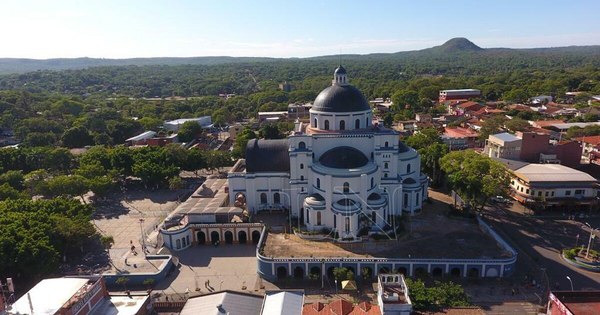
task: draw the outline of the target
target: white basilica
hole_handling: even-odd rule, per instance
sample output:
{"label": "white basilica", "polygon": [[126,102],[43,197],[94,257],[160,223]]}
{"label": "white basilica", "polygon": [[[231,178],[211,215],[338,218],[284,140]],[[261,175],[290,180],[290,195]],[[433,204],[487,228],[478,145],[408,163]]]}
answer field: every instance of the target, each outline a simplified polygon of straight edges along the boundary
{"label": "white basilica", "polygon": [[268,209],[285,208],[309,230],[331,229],[338,233],[339,238],[352,239],[357,236],[359,230],[366,226],[375,229],[391,226],[394,216],[419,212],[427,195],[428,179],[420,170],[420,157],[416,151],[402,143],[397,132],[372,123],[372,112],[368,102],[359,90],[349,84],[345,69],[341,66],[335,70],[332,86],[325,89],[317,96],[310,112],[310,123],[297,123],[292,135],[282,140],[251,140],[246,147],[246,160],[240,160],[228,175],[230,204],[245,205],[250,213]]}

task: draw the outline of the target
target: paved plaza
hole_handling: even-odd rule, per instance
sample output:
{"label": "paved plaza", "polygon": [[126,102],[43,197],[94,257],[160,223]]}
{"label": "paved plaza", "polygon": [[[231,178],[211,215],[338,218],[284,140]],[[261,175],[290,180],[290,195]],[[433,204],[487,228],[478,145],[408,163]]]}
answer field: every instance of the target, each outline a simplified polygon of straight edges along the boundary
{"label": "paved plaza", "polygon": [[[161,283],[156,286],[154,290],[167,294],[190,292],[190,295],[198,295],[221,290],[233,290],[251,293],[263,293],[265,289],[274,289],[275,287],[259,278],[257,272],[256,247],[252,245],[220,245],[216,247],[209,245],[198,245],[179,252],[173,252],[172,255],[177,258],[180,264],[179,268],[173,272]],[[267,288],[261,288],[264,284]]]}

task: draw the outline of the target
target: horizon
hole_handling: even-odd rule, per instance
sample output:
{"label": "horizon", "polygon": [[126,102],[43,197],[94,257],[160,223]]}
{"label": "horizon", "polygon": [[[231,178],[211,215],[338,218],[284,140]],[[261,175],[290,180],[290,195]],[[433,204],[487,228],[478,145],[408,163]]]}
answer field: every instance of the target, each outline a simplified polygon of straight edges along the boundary
{"label": "horizon", "polygon": [[[146,3],[138,0],[124,3],[113,0],[80,3],[68,0],[50,2],[27,0],[0,4],[0,27],[10,31],[3,35],[5,43],[14,43],[0,47],[0,58],[39,59],[72,58],[126,59],[133,58],[247,57],[306,58],[319,56],[388,53],[419,50],[441,45],[451,38],[464,37],[483,48],[543,48],[573,46],[588,46],[600,44],[600,22],[593,16],[600,8],[600,3],[588,0],[553,3],[549,6],[546,1],[535,0],[524,3],[514,0],[482,5],[477,1],[461,0],[450,3],[439,1],[416,3],[405,1],[380,1],[376,5],[360,2],[333,2],[321,3],[317,1],[293,2],[278,6],[263,0],[249,4],[240,0],[222,1],[182,1],[175,3]],[[578,24],[568,23],[560,15],[565,13],[577,18]]]}

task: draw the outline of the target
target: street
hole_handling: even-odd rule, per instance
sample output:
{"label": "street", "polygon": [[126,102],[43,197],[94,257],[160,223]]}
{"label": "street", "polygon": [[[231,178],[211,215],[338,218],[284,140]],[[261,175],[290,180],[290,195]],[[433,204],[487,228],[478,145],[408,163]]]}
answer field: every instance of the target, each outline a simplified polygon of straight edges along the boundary
{"label": "street", "polygon": [[594,228],[600,226],[600,218],[596,217],[569,219],[568,215],[563,218],[546,218],[534,217],[524,214],[522,206],[516,203],[512,205],[504,205],[496,204],[486,208],[486,217],[494,227],[505,235],[510,244],[514,246],[519,255],[516,277],[526,277],[533,278],[543,288],[566,290],[571,289],[571,283],[567,277],[571,279],[574,290],[600,290],[600,273],[591,272],[574,267],[562,260],[561,251],[565,248],[571,248],[577,245],[587,245],[590,230],[582,229],[586,221]]}

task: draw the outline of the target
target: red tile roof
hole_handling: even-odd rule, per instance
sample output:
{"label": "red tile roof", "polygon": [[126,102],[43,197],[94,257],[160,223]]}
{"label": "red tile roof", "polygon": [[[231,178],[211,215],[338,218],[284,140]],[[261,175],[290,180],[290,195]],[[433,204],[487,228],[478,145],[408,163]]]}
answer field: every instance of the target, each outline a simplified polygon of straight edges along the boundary
{"label": "red tile roof", "polygon": [[444,135],[451,138],[457,138],[474,137],[478,137],[479,135],[478,133],[468,128],[457,127],[451,128],[450,127],[446,127],[444,131]]}
{"label": "red tile roof", "polygon": [[576,141],[585,143],[590,144],[594,146],[596,146],[600,144],[600,136],[588,136],[584,137],[579,137],[572,139]]}
{"label": "red tile roof", "polygon": [[547,127],[556,124],[560,124],[565,122],[562,120],[541,120],[539,121],[534,121],[534,126],[538,126],[541,128]]}
{"label": "red tile roof", "polygon": [[341,299],[339,299],[326,304],[320,302],[316,302],[311,304],[307,304],[303,306],[302,315],[381,315],[380,308],[376,305],[371,304],[367,302],[362,302],[355,306],[351,302]]}

